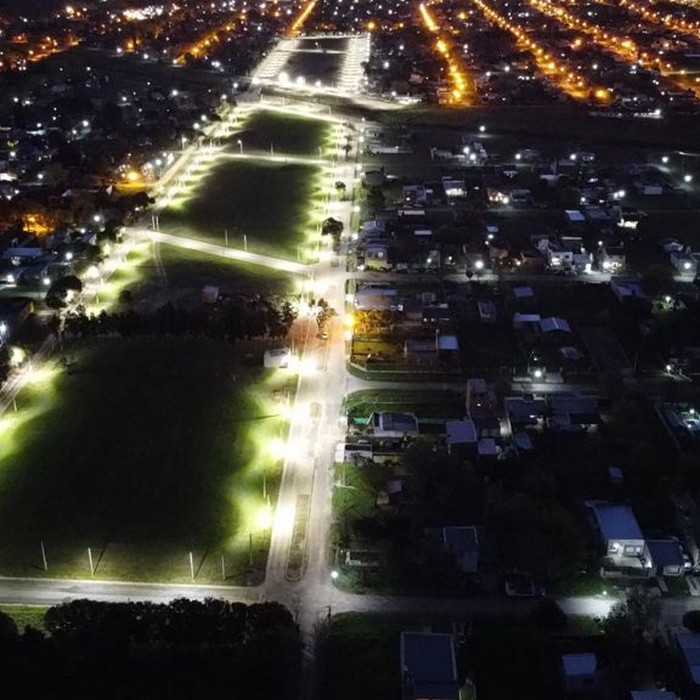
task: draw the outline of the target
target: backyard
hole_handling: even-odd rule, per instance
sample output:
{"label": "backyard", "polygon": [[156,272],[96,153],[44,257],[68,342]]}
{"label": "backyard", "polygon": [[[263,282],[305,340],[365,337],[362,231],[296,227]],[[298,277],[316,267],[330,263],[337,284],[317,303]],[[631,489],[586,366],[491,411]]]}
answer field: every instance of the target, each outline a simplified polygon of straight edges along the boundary
{"label": "backyard", "polygon": [[[269,448],[284,435],[285,425],[274,397],[286,391],[288,378],[263,372],[257,361],[241,359],[230,345],[202,339],[141,338],[92,342],[84,351],[65,351],[64,364],[35,371],[36,381],[18,396],[16,413],[7,414],[1,422],[3,471],[0,475],[0,526],[5,534],[0,550],[0,570],[3,574],[90,577],[90,555],[98,579],[191,581],[190,553],[197,581],[248,583],[259,580],[264,570],[271,514],[267,496],[274,505],[280,466]],[[42,542],[48,567],[44,573]]]}

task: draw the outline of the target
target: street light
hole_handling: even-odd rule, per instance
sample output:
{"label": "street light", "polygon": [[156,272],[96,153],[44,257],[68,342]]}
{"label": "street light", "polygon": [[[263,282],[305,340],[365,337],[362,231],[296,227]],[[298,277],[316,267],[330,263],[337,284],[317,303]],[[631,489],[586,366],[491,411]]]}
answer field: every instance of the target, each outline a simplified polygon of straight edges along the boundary
{"label": "street light", "polygon": [[242,155],[243,151],[243,145],[241,139],[237,139],[237,141],[236,142],[239,147],[240,151],[240,155]]}
{"label": "street light", "polygon": [[692,182],[693,178],[694,177],[690,174],[685,174],[683,180],[684,178],[684,182],[688,184],[688,183]]}

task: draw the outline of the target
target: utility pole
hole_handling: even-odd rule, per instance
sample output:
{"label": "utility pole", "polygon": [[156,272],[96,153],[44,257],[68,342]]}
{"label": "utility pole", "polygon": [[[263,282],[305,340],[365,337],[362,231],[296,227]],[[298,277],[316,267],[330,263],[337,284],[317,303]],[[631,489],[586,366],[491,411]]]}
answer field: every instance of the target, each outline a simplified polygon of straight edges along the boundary
{"label": "utility pole", "polygon": [[95,573],[95,569],[94,568],[91,547],[88,547],[87,550],[91,574],[94,578]]}
{"label": "utility pole", "polygon": [[191,578],[193,582],[195,579],[194,563],[193,556],[193,552],[189,550],[189,562],[190,564]]}
{"label": "utility pole", "polygon": [[253,564],[253,534],[251,531],[249,534],[249,565],[252,570]]}
{"label": "utility pole", "polygon": [[226,581],[226,575],[225,560],[223,552],[221,555],[221,562],[222,580]]}
{"label": "utility pole", "polygon": [[243,235],[244,251],[247,252],[248,252],[248,245],[247,238],[247,234],[244,233]]}
{"label": "utility pole", "polygon": [[225,247],[228,247],[228,233],[227,229],[224,229],[224,235],[225,243]]}
{"label": "utility pole", "polygon": [[41,553],[42,555],[42,559],[44,571],[48,571],[48,567],[46,553],[43,538],[40,542]]}

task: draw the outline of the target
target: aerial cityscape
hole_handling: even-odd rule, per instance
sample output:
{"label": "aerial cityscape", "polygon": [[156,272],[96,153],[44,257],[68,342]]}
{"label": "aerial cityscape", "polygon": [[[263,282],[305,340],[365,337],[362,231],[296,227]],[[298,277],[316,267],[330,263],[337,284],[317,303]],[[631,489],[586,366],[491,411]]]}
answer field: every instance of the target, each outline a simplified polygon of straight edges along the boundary
{"label": "aerial cityscape", "polygon": [[194,698],[217,692],[273,700],[468,700],[535,699],[666,700],[700,698],[700,173],[700,0],[214,0],[104,0],[18,3],[0,3],[0,654],[6,698]]}

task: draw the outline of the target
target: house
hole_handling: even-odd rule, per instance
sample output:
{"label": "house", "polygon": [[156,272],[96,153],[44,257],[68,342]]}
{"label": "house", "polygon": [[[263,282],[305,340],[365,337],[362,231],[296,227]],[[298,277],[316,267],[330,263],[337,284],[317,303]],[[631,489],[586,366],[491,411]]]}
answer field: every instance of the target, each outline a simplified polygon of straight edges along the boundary
{"label": "house", "polygon": [[558,332],[569,334],[571,333],[571,329],[569,323],[564,319],[556,317],[548,317],[539,319],[539,328],[541,333],[545,335],[555,334]]}
{"label": "house", "polygon": [[631,700],[679,700],[678,696],[672,691],[656,689],[650,689],[648,690],[639,690],[631,691],[630,696]]}
{"label": "house", "polygon": [[613,277],[610,281],[610,287],[613,293],[621,304],[630,300],[640,299],[648,302],[648,296],[644,291],[640,282],[636,280]]}
{"label": "house", "polygon": [[368,423],[372,429],[374,437],[404,437],[411,434],[417,435],[419,431],[417,418],[414,414],[393,412],[373,412],[370,417]]}
{"label": "house", "polygon": [[620,246],[605,245],[598,251],[598,261],[600,269],[605,272],[614,273],[618,273],[624,269],[626,264],[626,256],[624,248]]}
{"label": "house", "polygon": [[451,454],[455,453],[461,456],[467,456],[475,452],[475,448],[478,440],[477,430],[474,421],[470,420],[450,420],[445,423],[448,451]]}
{"label": "house", "polygon": [[544,424],[545,418],[549,412],[549,407],[545,398],[541,397],[528,397],[513,396],[504,398],[504,403],[505,411],[511,432],[522,431],[528,428],[540,427]]}
{"label": "house", "polygon": [[561,668],[565,691],[571,693],[589,692],[595,690],[598,680],[598,666],[596,654],[589,652],[584,653],[571,653],[562,655],[561,660]]}
{"label": "house", "polygon": [[370,243],[368,242],[365,247],[365,268],[368,270],[378,270],[383,271],[388,270],[392,267],[389,261],[389,247],[385,244],[376,242]]}
{"label": "house", "polygon": [[535,313],[537,309],[537,300],[532,287],[525,285],[511,287],[511,295],[515,309],[520,312],[525,313]]}
{"label": "house", "polygon": [[679,274],[683,277],[691,280],[695,278],[697,274],[698,266],[696,258],[689,250],[681,251],[673,251],[670,253],[669,260],[671,264]]}
{"label": "house", "polygon": [[402,696],[403,700],[459,700],[460,697],[454,639],[452,634],[419,632],[401,632],[401,662]]}
{"label": "house", "polygon": [[576,430],[593,428],[601,423],[599,408],[599,401],[597,397],[563,393],[550,394],[547,401],[550,411],[547,423],[550,427],[562,430]]}
{"label": "house", "polygon": [[700,688],[700,634],[683,630],[676,632],[675,639],[689,681],[696,694]]}
{"label": "house", "polygon": [[678,541],[671,538],[647,540],[647,544],[653,564],[653,569],[657,575],[672,577],[677,577],[682,576],[685,572],[685,561]]}
{"label": "house", "polygon": [[478,552],[479,548],[478,533],[475,526],[448,526],[442,528],[442,541],[444,550],[448,553],[454,556],[458,567],[462,573],[469,574],[477,573],[479,560]]}
{"label": "house", "polygon": [[606,560],[617,568],[644,569],[651,569],[651,557],[644,538],[633,512],[628,506],[613,504],[601,501],[589,501],[585,504],[591,511],[605,554]]}

